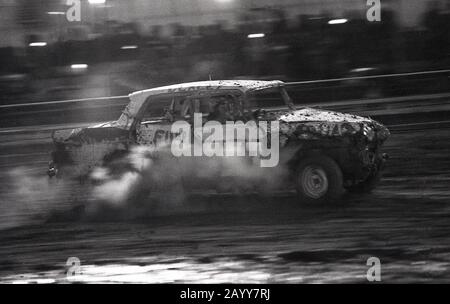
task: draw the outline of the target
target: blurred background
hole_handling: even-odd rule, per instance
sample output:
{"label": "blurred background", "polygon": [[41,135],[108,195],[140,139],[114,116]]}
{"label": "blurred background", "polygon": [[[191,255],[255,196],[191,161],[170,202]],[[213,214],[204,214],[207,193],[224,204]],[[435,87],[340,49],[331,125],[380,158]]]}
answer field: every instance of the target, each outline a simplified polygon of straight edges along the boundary
{"label": "blurred background", "polygon": [[[65,14],[71,6],[64,0],[0,0],[0,104],[5,104],[122,95],[138,90],[171,83],[213,79],[237,79],[242,78],[277,79],[288,81],[310,80],[446,69],[450,68],[450,0],[381,0],[381,22],[369,22],[365,16],[369,7],[365,0],[141,0],[81,0],[80,21],[69,22]],[[449,89],[448,75],[432,75],[412,77],[361,81],[346,81],[302,86],[302,99],[309,102],[363,98],[373,98],[442,92]]]}
{"label": "blurred background", "polygon": [[[68,257],[80,257],[87,282],[124,282],[251,283],[366,282],[367,257],[381,258],[383,282],[450,282],[450,206],[450,0],[381,0],[381,22],[367,21],[367,0],[80,0],[80,21],[69,22],[66,15],[71,6],[64,0],[0,0],[0,188],[0,282],[59,282]],[[384,148],[390,158],[379,187],[370,195],[346,196],[343,203],[331,206],[300,206],[294,196],[265,197],[259,195],[195,197],[184,206],[169,203],[178,193],[175,188],[155,200],[95,212],[84,219],[84,206],[93,207],[92,191],[75,181],[66,183],[63,178],[48,180],[47,171],[53,144],[51,136],[53,130],[77,128],[117,118],[128,102],[124,95],[137,90],[181,82],[224,78],[239,79],[277,79],[292,83],[287,88],[295,103],[371,117],[386,125],[392,133]],[[130,188],[124,177],[113,184],[112,195]],[[160,210],[169,216],[157,219]],[[386,74],[390,77],[359,77]]]}

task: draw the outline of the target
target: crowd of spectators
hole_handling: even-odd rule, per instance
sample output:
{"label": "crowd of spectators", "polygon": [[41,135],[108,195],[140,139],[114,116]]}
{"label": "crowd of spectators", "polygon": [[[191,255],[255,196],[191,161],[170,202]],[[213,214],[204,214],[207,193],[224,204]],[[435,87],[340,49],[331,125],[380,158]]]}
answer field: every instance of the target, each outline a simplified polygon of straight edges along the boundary
{"label": "crowd of spectators", "polygon": [[[359,75],[441,69],[450,68],[450,12],[431,8],[423,16],[420,26],[410,29],[400,27],[392,11],[382,11],[382,22],[370,22],[349,12],[349,18],[338,24],[328,24],[332,18],[325,14],[318,16],[300,15],[294,22],[287,20],[281,10],[269,10],[256,13],[259,17],[255,20],[255,13],[250,11],[242,14],[242,22],[232,29],[224,22],[197,27],[192,27],[175,24],[169,24],[171,35],[163,35],[161,27],[155,26],[144,32],[135,24],[122,24],[112,21],[92,25],[92,32],[98,33],[85,40],[73,40],[61,39],[42,48],[28,46],[21,50],[6,48],[0,49],[0,92],[3,101],[15,99],[17,95],[29,93],[28,97],[40,99],[36,92],[55,83],[66,93],[65,86],[71,86],[74,82],[80,83],[79,79],[89,77],[90,73],[105,75],[108,81],[101,84],[109,87],[108,92],[112,94],[124,94],[137,89],[170,83],[212,79],[241,78],[275,78],[288,81],[334,78]],[[72,73],[67,67],[81,63],[90,67],[84,72]],[[44,79],[53,79],[53,82],[46,83]],[[259,19],[262,14],[266,18]]]}

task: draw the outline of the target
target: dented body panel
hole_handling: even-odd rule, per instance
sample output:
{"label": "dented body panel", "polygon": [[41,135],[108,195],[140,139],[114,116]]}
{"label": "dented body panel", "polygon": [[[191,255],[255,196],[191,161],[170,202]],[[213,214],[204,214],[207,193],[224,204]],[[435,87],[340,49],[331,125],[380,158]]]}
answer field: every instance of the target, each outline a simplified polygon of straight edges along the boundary
{"label": "dented body panel", "polygon": [[[232,120],[279,121],[279,130],[271,130],[279,132],[281,164],[294,170],[296,163],[306,156],[316,153],[326,154],[337,162],[342,169],[347,185],[354,185],[362,182],[381,169],[384,163],[384,157],[381,151],[381,146],[390,134],[388,129],[374,120],[354,115],[309,108],[294,109],[281,81],[233,81],[214,81],[190,83],[163,87],[136,92],[129,95],[130,102],[117,121],[95,125],[84,129],[62,130],[54,132],[53,137],[55,148],[50,166],[53,173],[65,166],[72,166],[71,172],[77,175],[84,175],[97,166],[103,165],[115,155],[124,155],[133,145],[154,146],[160,142],[169,142],[178,135],[171,133],[171,120],[163,117],[148,121],[143,121],[143,113],[148,105],[158,96],[168,96],[174,98],[196,96],[206,97],[220,95],[221,92],[239,92],[232,97],[239,99],[238,105],[243,107],[229,114]],[[265,89],[279,89],[286,104],[286,110],[251,112],[246,103],[246,97],[249,92]]]}
{"label": "dented body panel", "polygon": [[129,131],[114,127],[104,123],[103,125],[90,127],[82,129],[66,130],[55,131],[52,136],[56,148],[52,153],[52,166],[56,165],[60,168],[66,165],[70,166],[70,175],[81,176],[85,175],[94,167],[103,165],[105,159],[109,155],[118,151],[126,151],[130,144]]}

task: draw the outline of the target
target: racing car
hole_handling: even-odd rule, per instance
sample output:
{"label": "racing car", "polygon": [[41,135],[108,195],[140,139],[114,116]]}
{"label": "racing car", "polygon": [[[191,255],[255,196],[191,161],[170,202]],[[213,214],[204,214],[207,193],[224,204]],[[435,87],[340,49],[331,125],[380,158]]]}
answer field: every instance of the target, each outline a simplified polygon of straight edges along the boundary
{"label": "racing car", "polygon": [[[129,95],[129,103],[117,120],[76,129],[55,131],[52,135],[54,146],[48,172],[48,176],[91,176],[97,167],[111,168],[117,159],[124,159],[136,148],[147,148],[154,151],[162,147],[174,154],[173,147],[180,144],[180,138],[198,137],[200,128],[201,144],[205,144],[205,128],[211,134],[212,126],[217,129],[234,123],[247,127],[242,138],[244,152],[238,156],[246,163],[232,173],[223,165],[217,166],[211,165],[211,161],[229,160],[230,155],[217,153],[208,158],[203,154],[199,156],[186,150],[168,159],[175,163],[188,159],[196,159],[196,168],[177,172],[180,182],[184,188],[190,189],[194,179],[196,185],[209,186],[213,180],[217,191],[224,186],[241,186],[248,183],[241,181],[249,178],[245,172],[258,172],[251,187],[242,191],[265,190],[279,188],[296,190],[299,203],[325,203],[337,201],[345,191],[356,192],[370,192],[379,181],[387,156],[382,151],[382,146],[390,134],[387,128],[376,121],[356,115],[298,106],[289,95],[285,84],[281,81],[229,80],[196,82],[165,86],[135,92]],[[268,166],[261,166],[262,161],[267,160],[267,155],[247,153],[252,140],[248,134],[260,134],[253,143],[265,142],[267,151],[276,145],[277,161]],[[226,142],[225,136],[216,136],[214,140]],[[166,171],[182,167],[168,165]],[[271,138],[275,138],[276,142],[266,142]],[[199,174],[205,169],[209,174]],[[200,164],[208,164],[206,169]],[[266,127],[260,131],[264,122]],[[159,161],[157,156],[152,161]]]}

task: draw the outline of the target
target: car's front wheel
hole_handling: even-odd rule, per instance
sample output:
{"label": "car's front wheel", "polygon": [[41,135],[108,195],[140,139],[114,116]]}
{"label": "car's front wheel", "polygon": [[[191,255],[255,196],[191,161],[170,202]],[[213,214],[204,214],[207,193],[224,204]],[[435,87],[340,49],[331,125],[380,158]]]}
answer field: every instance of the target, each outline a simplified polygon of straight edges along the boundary
{"label": "car's front wheel", "polygon": [[298,197],[301,203],[314,204],[319,204],[328,203],[339,199],[343,192],[343,177],[341,169],[334,160],[326,156],[315,156],[313,157],[309,157],[301,161],[297,169],[296,178],[296,188]]}

